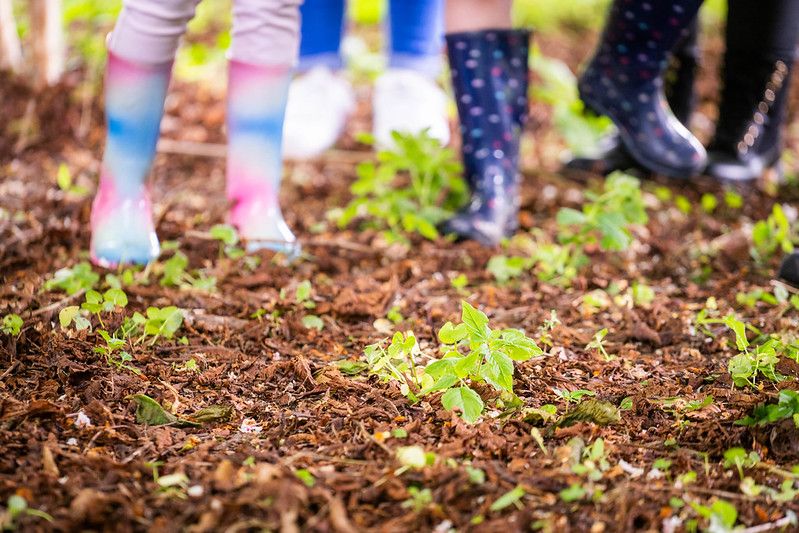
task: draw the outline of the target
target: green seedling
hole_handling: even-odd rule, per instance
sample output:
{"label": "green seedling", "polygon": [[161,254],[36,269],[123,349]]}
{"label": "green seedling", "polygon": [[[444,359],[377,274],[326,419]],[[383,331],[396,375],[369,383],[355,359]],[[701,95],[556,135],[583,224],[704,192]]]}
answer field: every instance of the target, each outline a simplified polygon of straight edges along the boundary
{"label": "green seedling", "polygon": [[523,507],[521,502],[526,494],[526,492],[523,487],[518,486],[507,492],[494,501],[489,508],[491,512],[499,512],[511,506],[514,506],[519,509]]}
{"label": "green seedling", "polygon": [[14,337],[19,336],[24,323],[22,318],[18,315],[13,313],[4,316],[0,322],[0,332],[6,335]]}
{"label": "green seedling", "polygon": [[514,361],[524,361],[544,353],[536,343],[522,332],[514,329],[492,330],[485,314],[463,300],[462,305],[462,322],[456,325],[448,321],[439,331],[438,336],[442,358],[433,361],[421,368],[417,360],[422,355],[418,349],[415,336],[410,332],[406,335],[396,332],[387,350],[379,344],[369,345],[364,352],[372,372],[387,380],[392,379],[398,381],[404,394],[413,400],[420,396],[438,392],[442,393],[441,402],[446,409],[459,411],[462,418],[470,423],[475,423],[484,410],[484,402],[478,393],[472,388],[472,384],[486,382],[498,392],[513,396]]}
{"label": "green seedling", "polygon": [[225,224],[216,224],[209,231],[210,236],[214,239],[220,242],[220,246],[219,253],[220,257],[226,256],[231,259],[235,260],[243,257],[247,254],[243,249],[237,246],[240,240],[238,233],[233,226]]}
{"label": "green seedling", "polygon": [[421,512],[430,506],[433,502],[433,498],[431,490],[428,488],[421,489],[415,486],[410,486],[407,490],[410,497],[401,503],[401,507],[407,509],[411,509],[415,512]]}
{"label": "green seedling", "polygon": [[18,521],[21,517],[26,516],[40,518],[48,522],[53,522],[53,517],[46,512],[36,509],[31,508],[23,497],[15,494],[10,496],[7,501],[5,509],[0,508],[0,530],[5,531],[17,531]]}
{"label": "green seedling", "polygon": [[361,227],[371,227],[381,231],[388,242],[407,242],[407,235],[416,234],[431,240],[438,238],[437,225],[454,214],[455,210],[466,201],[467,188],[461,176],[461,168],[451,149],[443,147],[425,131],[416,136],[392,133],[397,149],[378,153],[377,162],[362,163],[356,170],[358,178],[351,188],[354,198],[343,210],[331,212],[331,216],[336,219],[339,227],[344,228],[357,219],[362,221]]}
{"label": "green seedling", "polygon": [[615,359],[615,356],[608,354],[608,353],[604,345],[604,340],[608,333],[608,328],[603,328],[603,329],[595,333],[593,340],[586,345],[585,350],[596,350],[603,358],[606,362]]}
{"label": "green seedling", "polygon": [[762,265],[767,263],[776,253],[791,253],[794,249],[794,244],[798,238],[796,230],[792,226],[780,204],[774,204],[771,215],[767,219],[757,222],[752,229],[752,246],[750,252],[754,260]]}
{"label": "green seedling", "polygon": [[553,388],[553,392],[560,398],[564,400],[569,403],[579,403],[583,397],[590,396],[596,396],[595,392],[588,390],[581,389],[573,391],[569,391],[565,389]]}
{"label": "green seedling", "polygon": [[[757,388],[757,380],[760,374],[771,381],[778,382],[785,378],[775,370],[781,353],[792,353],[796,355],[797,351],[783,343],[779,338],[762,335],[760,331],[750,325],[743,322],[733,315],[728,315],[722,318],[708,318],[708,310],[704,309],[696,316],[695,323],[700,330],[709,325],[721,324],[733,331],[738,354],[731,358],[728,364],[728,370],[735,385],[740,387],[747,386]],[[765,339],[759,344],[752,346],[747,336],[747,331],[750,331]]]}
{"label": "green seedling", "polygon": [[738,512],[734,505],[724,500],[715,500],[712,505],[708,506],[692,502],[690,502],[691,507],[703,518],[707,519],[709,523],[706,531],[711,532],[729,532],[733,530],[737,521]]}
{"label": "green seedling", "polygon": [[60,190],[66,193],[78,196],[83,196],[87,195],[89,191],[84,187],[76,185],[74,182],[73,176],[69,168],[65,163],[61,163],[58,169],[56,178],[57,184]]}
{"label": "green seedling", "polygon": [[724,458],[723,466],[727,468],[736,467],[740,477],[742,481],[744,477],[744,468],[751,468],[757,465],[760,461],[760,457],[756,452],[752,451],[747,453],[743,448],[737,447],[726,450],[723,456]]}
{"label": "green seedling", "polygon": [[54,274],[53,278],[47,281],[44,286],[45,291],[61,290],[65,292],[69,295],[73,295],[79,292],[94,288],[100,279],[100,275],[93,271],[91,265],[87,262],[81,262],[70,268],[64,268],[59,270]]}
{"label": "green seedling", "polygon": [[736,425],[755,426],[763,426],[781,421],[782,420],[791,419],[797,428],[799,428],[799,394],[795,391],[787,389],[782,389],[779,394],[777,404],[762,404],[757,406],[751,414],[735,422]]}

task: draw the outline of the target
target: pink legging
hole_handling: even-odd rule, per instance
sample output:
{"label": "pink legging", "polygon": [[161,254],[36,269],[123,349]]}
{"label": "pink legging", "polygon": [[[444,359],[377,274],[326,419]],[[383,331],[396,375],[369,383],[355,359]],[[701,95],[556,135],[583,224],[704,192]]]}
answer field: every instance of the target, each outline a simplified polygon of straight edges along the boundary
{"label": "pink legging", "polygon": [[[109,37],[108,46],[111,51],[123,58],[147,64],[158,64],[168,62],[174,58],[180,39],[186,31],[187,24],[194,16],[196,7],[200,0],[124,0],[124,5],[114,30]],[[233,0],[233,13],[232,42],[230,53],[232,59],[256,65],[294,65],[298,54],[299,32],[299,8],[303,0]]]}

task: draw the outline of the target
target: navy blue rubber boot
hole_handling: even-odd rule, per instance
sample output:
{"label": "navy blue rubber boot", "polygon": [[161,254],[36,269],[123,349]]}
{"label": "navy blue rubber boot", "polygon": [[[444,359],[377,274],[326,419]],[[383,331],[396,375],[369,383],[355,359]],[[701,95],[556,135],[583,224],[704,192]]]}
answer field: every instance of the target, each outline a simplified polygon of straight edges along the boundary
{"label": "navy blue rubber boot", "polygon": [[488,246],[495,246],[504,238],[512,235],[518,227],[519,189],[519,140],[528,112],[528,57],[531,32],[527,30],[506,30],[502,29],[448,34],[446,38],[452,80],[461,126],[464,174],[471,191],[471,202],[452,218],[442,224],[441,231],[446,234],[453,234],[462,239],[472,239]]}
{"label": "navy blue rubber boot", "polygon": [[[696,99],[694,89],[700,54],[698,46],[699,29],[697,19],[687,30],[685,37],[681,39],[674,51],[665,79],[665,93],[668,104],[676,118],[684,125],[688,125],[695,106]],[[594,154],[573,157],[565,165],[565,170],[602,175],[607,175],[615,171],[623,171],[640,168],[621,142],[618,134],[615,132],[602,139]]]}
{"label": "navy blue rubber boot", "polygon": [[799,252],[794,252],[784,258],[778,273],[778,277],[794,286],[799,287]]}
{"label": "navy blue rubber boot", "polygon": [[701,172],[706,163],[707,155],[701,144],[674,115],[667,103],[664,93],[664,76],[667,70],[671,52],[686,30],[695,19],[702,0],[649,1],[633,0],[614,0],[599,48],[579,81],[580,95],[587,107],[597,113],[608,116],[617,126],[620,139],[629,153],[639,165],[655,173],[677,178],[689,178]]}

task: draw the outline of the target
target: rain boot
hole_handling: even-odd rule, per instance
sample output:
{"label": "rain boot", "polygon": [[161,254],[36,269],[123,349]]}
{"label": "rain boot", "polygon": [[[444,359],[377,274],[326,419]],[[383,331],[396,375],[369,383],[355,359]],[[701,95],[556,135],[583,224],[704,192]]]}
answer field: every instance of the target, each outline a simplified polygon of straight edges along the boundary
{"label": "rain boot", "polygon": [[512,236],[518,226],[519,188],[520,183],[519,162],[519,140],[527,115],[528,67],[529,44],[531,33],[527,30],[485,30],[450,34],[446,36],[447,48],[462,134],[462,153],[465,177],[471,191],[471,202],[452,218],[441,225],[442,233],[455,235],[462,239],[473,239],[489,246],[497,245],[504,237]]}
{"label": "rain boot", "polygon": [[708,149],[709,162],[705,173],[719,180],[738,183],[756,181],[768,168],[775,168],[781,175],[780,157],[783,149],[782,130],[786,117],[788,96],[797,40],[799,36],[799,4],[793,0],[767,0],[757,3],[746,0],[731,0],[726,34],[727,42],[723,80],[724,84],[716,133]]}
{"label": "rain boot", "polygon": [[107,139],[98,190],[93,203],[91,217],[92,236],[90,249],[92,261],[101,266],[110,267],[122,264],[145,264],[159,257],[159,244],[154,227],[151,202],[146,180],[154,159],[164,104],[170,78],[171,62],[157,65],[149,65],[127,60],[109,51],[105,82],[105,104],[107,128]]}
{"label": "rain boot", "polygon": [[627,0],[614,0],[599,48],[580,79],[578,85],[581,97],[587,107],[597,113],[608,116],[617,126],[620,139],[629,153],[639,165],[653,172],[676,178],[689,178],[702,170],[706,162],[706,153],[701,144],[674,115],[666,102],[664,91],[664,79],[671,53],[684,31],[695,19],[702,0],[677,0],[670,2]]}
{"label": "rain boot", "polygon": [[262,66],[231,60],[229,64],[228,109],[228,132],[227,195],[231,205],[229,219],[246,243],[248,251],[269,249],[294,257],[299,253],[299,244],[284,220],[279,202],[279,192],[282,175],[282,135],[287,95],[292,73],[291,66]]}
{"label": "rain boot", "polygon": [[[698,20],[688,27],[685,37],[682,38],[674,51],[665,79],[665,93],[668,104],[677,119],[686,126],[688,125],[694,108],[695,100],[694,86],[699,60],[698,37]],[[607,175],[615,171],[622,171],[640,167],[622,144],[618,134],[614,132],[601,140],[597,152],[591,155],[574,157],[566,163],[566,169],[603,175]]]}

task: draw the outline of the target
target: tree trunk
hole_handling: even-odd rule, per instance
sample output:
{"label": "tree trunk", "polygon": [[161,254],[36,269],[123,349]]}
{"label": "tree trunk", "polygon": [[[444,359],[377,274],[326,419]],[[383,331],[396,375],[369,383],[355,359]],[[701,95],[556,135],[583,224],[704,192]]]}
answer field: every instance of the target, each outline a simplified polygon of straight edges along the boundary
{"label": "tree trunk", "polygon": [[9,69],[16,73],[20,72],[22,65],[22,55],[20,42],[18,36],[16,23],[13,12],[12,0],[0,0],[0,69]]}
{"label": "tree trunk", "polygon": [[62,0],[28,0],[31,23],[31,32],[33,40],[33,54],[35,70],[34,80],[38,86],[52,85],[59,81],[64,70],[65,60],[65,53],[64,34],[62,22]]}

